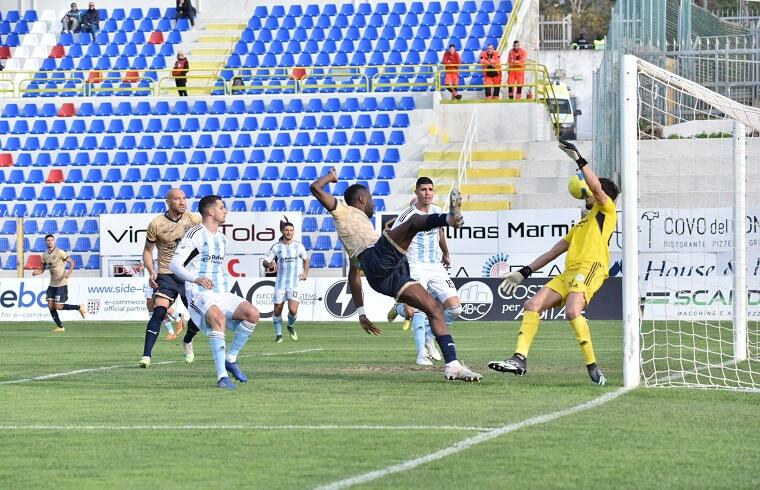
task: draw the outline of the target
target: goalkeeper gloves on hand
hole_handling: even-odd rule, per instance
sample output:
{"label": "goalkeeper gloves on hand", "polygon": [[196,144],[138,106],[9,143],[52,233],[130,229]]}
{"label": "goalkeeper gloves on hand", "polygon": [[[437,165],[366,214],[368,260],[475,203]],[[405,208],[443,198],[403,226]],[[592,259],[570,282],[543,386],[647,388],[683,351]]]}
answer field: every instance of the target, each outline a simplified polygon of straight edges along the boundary
{"label": "goalkeeper gloves on hand", "polygon": [[579,170],[583,168],[588,162],[581,155],[576,147],[571,143],[565,140],[559,139],[559,148],[563,151],[572,159],[577,163]]}
{"label": "goalkeeper gloves on hand", "polygon": [[519,284],[521,283],[533,273],[532,269],[528,266],[523,266],[520,270],[506,273],[501,276],[503,280],[500,285],[500,287],[504,294],[511,295]]}

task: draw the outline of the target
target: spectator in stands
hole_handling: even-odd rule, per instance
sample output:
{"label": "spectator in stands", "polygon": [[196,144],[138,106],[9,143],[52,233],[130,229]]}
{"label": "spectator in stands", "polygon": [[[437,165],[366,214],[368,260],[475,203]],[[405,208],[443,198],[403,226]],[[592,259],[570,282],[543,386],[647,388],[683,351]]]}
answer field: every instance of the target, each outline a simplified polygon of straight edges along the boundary
{"label": "spectator in stands", "polygon": [[584,33],[580,33],[574,44],[574,49],[588,49],[589,45],[587,38],[586,38]]}
{"label": "spectator in stands", "polygon": [[480,64],[483,65],[484,72],[485,94],[485,99],[499,99],[500,85],[502,80],[500,54],[494,48],[493,44],[488,44],[487,49],[481,53],[480,60]]}
{"label": "spectator in stands", "polygon": [[71,3],[71,10],[67,12],[64,16],[61,21],[63,26],[62,32],[67,32],[72,33],[78,31],[81,20],[81,13],[78,8],[76,3]]}
{"label": "spectator in stands", "polygon": [[176,0],[176,19],[184,18],[188,18],[193,28],[195,24],[195,18],[197,14],[196,9],[192,5],[190,0]]}
{"label": "spectator in stands", "polygon": [[172,75],[174,77],[179,96],[188,96],[187,91],[183,89],[187,84],[187,80],[186,76],[189,69],[189,62],[183,52],[179,51],[177,54],[177,60],[173,66]]}
{"label": "spectator in stands", "polygon": [[444,84],[446,88],[452,95],[452,100],[460,100],[462,97],[457,91],[459,80],[459,67],[461,64],[461,58],[454,44],[450,44],[447,51],[444,53],[442,61],[445,73]]}
{"label": "spectator in stands", "polygon": [[242,77],[240,76],[236,76],[232,78],[232,86],[231,91],[233,94],[238,93],[243,93],[245,89],[245,85]]}
{"label": "spectator in stands", "polygon": [[81,21],[80,32],[90,32],[94,43],[96,35],[99,30],[100,15],[93,2],[90,2],[88,10],[81,16]]}
{"label": "spectator in stands", "polygon": [[527,51],[521,47],[519,41],[515,40],[513,44],[513,48],[509,51],[508,58],[508,94],[510,99],[521,99],[522,86],[525,82],[524,70],[527,59]]}

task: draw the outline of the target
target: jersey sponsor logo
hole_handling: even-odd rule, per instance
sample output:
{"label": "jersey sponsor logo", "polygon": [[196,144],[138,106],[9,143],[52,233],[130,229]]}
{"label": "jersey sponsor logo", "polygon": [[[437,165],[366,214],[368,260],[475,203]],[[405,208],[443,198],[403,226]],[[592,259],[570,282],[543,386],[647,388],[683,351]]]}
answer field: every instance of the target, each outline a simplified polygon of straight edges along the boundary
{"label": "jersey sponsor logo", "polygon": [[493,293],[490,286],[483,282],[477,281],[470,281],[463,285],[458,290],[458,295],[461,301],[463,311],[460,317],[467,321],[479,320],[488,314],[492,307],[494,299]]}
{"label": "jersey sponsor logo", "polygon": [[200,259],[204,262],[212,262],[216,264],[221,264],[224,260],[224,256],[220,255],[212,254],[204,256]]}
{"label": "jersey sponsor logo", "polygon": [[346,318],[351,316],[357,311],[349,287],[348,281],[342,279],[329,287],[324,298],[325,306],[328,312],[333,316],[337,318]]}

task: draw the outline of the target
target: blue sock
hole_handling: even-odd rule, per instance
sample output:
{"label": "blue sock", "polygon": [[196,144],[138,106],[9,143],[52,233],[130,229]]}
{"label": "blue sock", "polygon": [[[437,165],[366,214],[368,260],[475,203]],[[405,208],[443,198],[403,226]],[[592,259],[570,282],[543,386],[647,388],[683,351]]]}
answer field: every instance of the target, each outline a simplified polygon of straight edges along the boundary
{"label": "blue sock", "polygon": [[413,315],[412,322],[412,330],[418,355],[426,352],[425,345],[425,325],[426,317],[424,313],[418,311]]}
{"label": "blue sock", "polygon": [[402,304],[397,304],[396,307],[396,311],[398,315],[399,316],[406,319],[406,315],[404,305]]}
{"label": "blue sock", "polygon": [[236,322],[235,331],[235,335],[232,344],[228,350],[226,356],[226,360],[230,362],[235,362],[240,351],[247,342],[255,329],[255,325],[246,321]]}
{"label": "blue sock", "polygon": [[293,328],[295,324],[297,317],[298,316],[294,315],[288,314],[287,319],[288,317],[288,327]]}
{"label": "blue sock", "polygon": [[282,318],[280,317],[273,317],[273,320],[274,328],[276,336],[281,336],[282,332]]}
{"label": "blue sock", "polygon": [[426,316],[425,321],[425,326],[424,324],[425,332],[425,336],[430,339],[434,338],[429,321]]}
{"label": "blue sock", "polygon": [[225,333],[213,331],[209,335],[209,342],[218,380],[227,376],[225,365]]}
{"label": "blue sock", "polygon": [[143,356],[150,357],[152,353],[152,349],[155,344],[160,331],[161,325],[167,313],[167,308],[162,306],[156,306],[153,311],[152,315],[146,327]]}
{"label": "blue sock", "polygon": [[457,357],[455,345],[453,339],[451,335],[444,335],[442,336],[436,336],[436,340],[439,346],[445,361],[447,363],[457,360]]}
{"label": "blue sock", "polygon": [[53,308],[49,309],[51,315],[55,323],[59,328],[63,328],[63,326],[58,314],[57,310]]}

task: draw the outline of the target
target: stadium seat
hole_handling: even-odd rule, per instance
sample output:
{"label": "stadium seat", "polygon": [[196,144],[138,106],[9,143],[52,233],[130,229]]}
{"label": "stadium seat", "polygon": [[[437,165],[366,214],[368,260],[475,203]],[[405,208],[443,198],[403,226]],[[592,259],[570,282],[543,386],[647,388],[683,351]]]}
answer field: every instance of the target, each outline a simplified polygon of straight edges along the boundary
{"label": "stadium seat", "polygon": [[319,252],[311,255],[310,258],[310,267],[315,269],[320,268],[325,268],[325,255]]}

